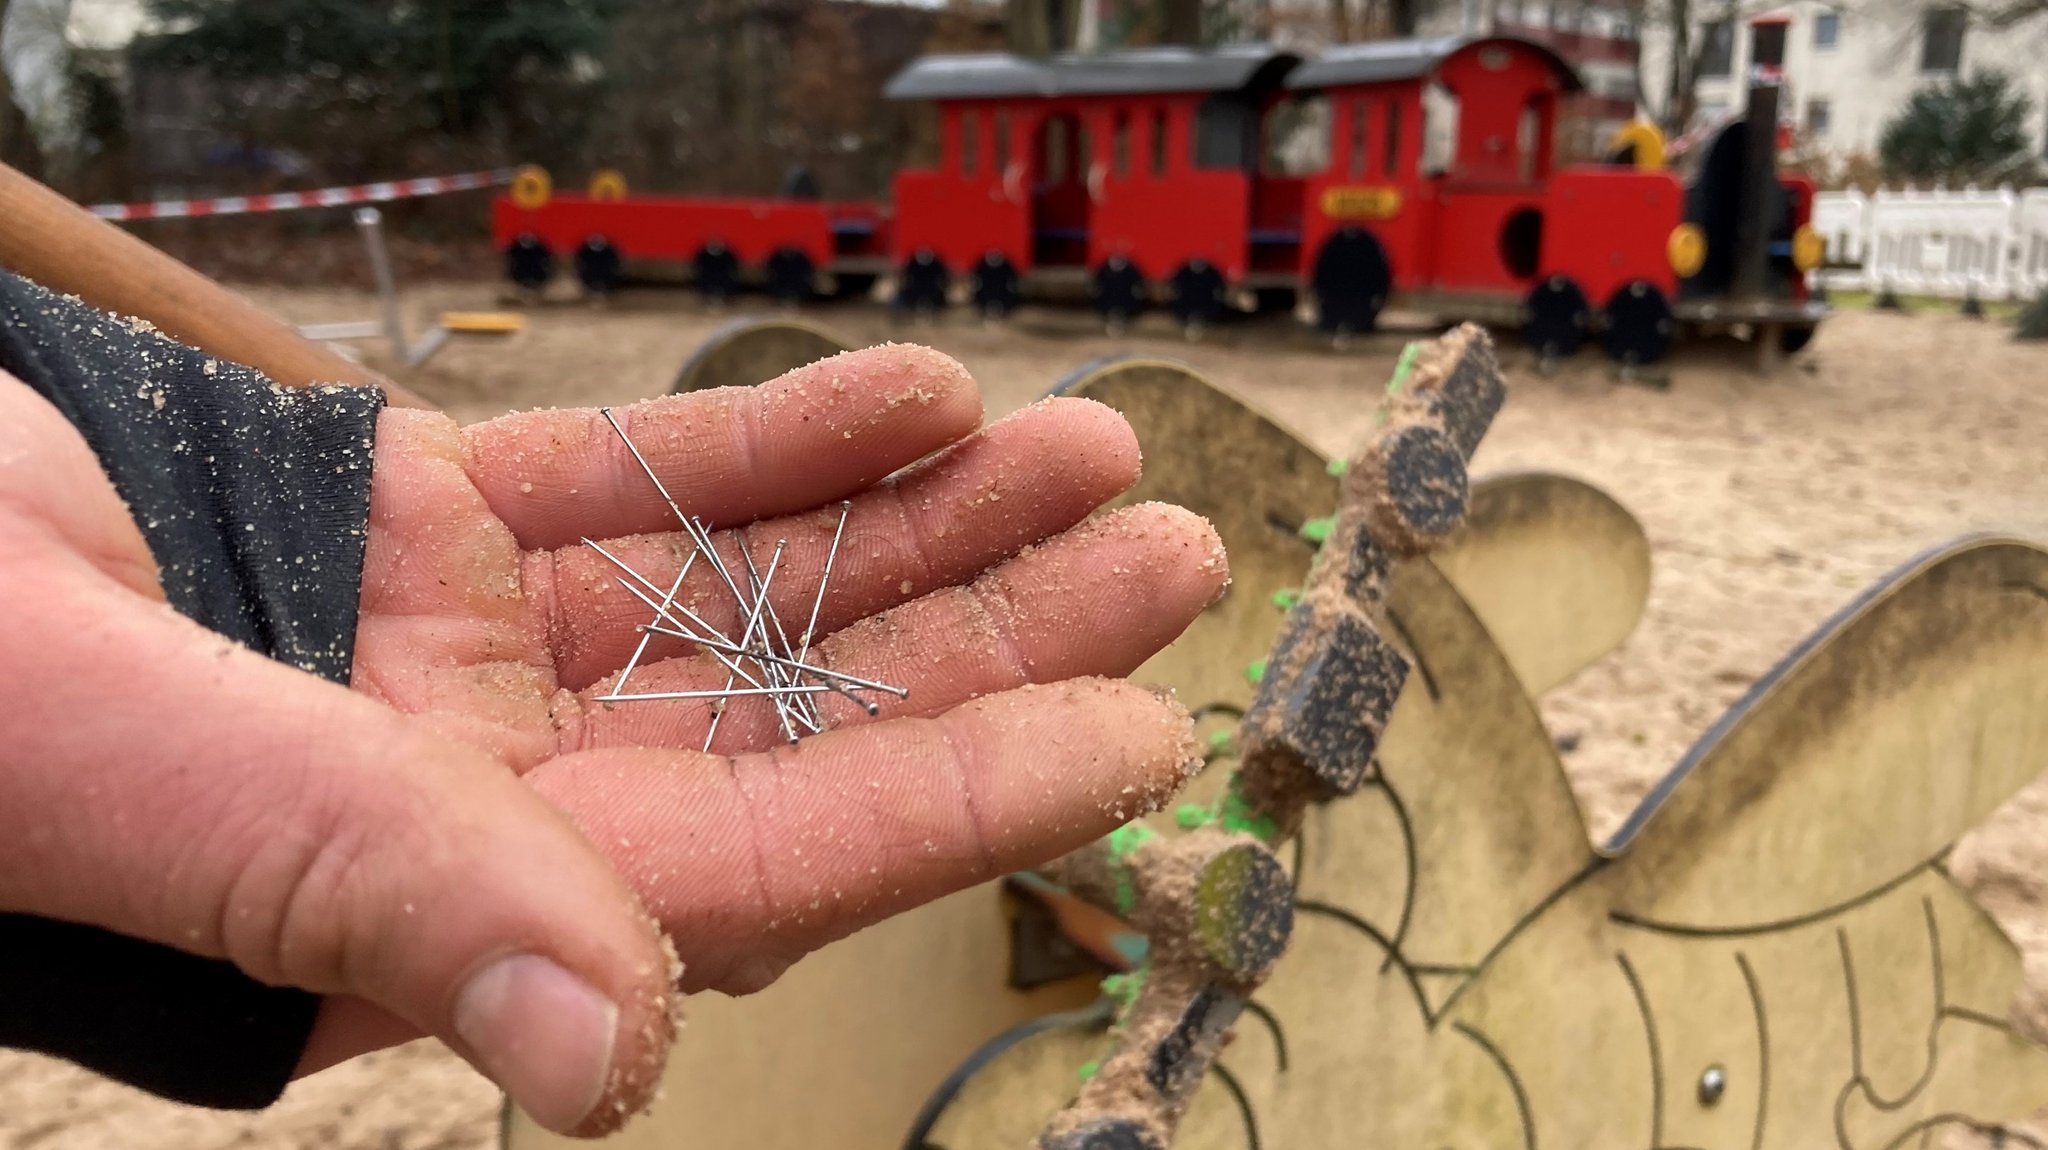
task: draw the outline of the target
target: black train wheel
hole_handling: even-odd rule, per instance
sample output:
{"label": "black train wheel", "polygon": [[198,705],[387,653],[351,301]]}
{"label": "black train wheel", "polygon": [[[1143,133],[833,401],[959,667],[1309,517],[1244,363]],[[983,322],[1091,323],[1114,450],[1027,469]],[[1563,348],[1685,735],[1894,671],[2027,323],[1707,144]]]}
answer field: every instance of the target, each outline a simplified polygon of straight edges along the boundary
{"label": "black train wheel", "polygon": [[1105,320],[1112,324],[1127,322],[1143,312],[1146,304],[1145,282],[1137,268],[1122,256],[1112,256],[1096,270],[1091,282],[1091,292],[1096,308]]}
{"label": "black train wheel", "polygon": [[1653,363],[1663,358],[1671,349],[1678,326],[1670,303],[1660,289],[1644,280],[1635,280],[1617,289],[1607,302],[1602,344],[1610,358],[1625,365]]}
{"label": "black train wheel", "polygon": [[693,270],[696,287],[708,300],[727,301],[736,294],[739,286],[739,265],[736,255],[722,243],[714,240],[698,251],[693,260]]}
{"label": "black train wheel", "polygon": [[545,287],[553,275],[553,255],[537,237],[529,233],[516,237],[505,250],[508,279],[517,286],[528,291],[538,291]]}
{"label": "black train wheel", "polygon": [[591,295],[608,296],[620,285],[622,269],[622,255],[605,236],[597,235],[588,238],[580,245],[575,255],[574,265],[578,281]]}
{"label": "black train wheel", "polygon": [[1172,313],[1179,322],[1188,327],[1209,326],[1223,318],[1227,305],[1227,286],[1220,270],[1203,260],[1197,259],[1189,262],[1176,271],[1170,282]]}
{"label": "black train wheel", "polygon": [[1345,227],[1326,240],[1316,259],[1309,284],[1317,304],[1317,324],[1321,331],[1333,334],[1363,334],[1372,331],[1391,290],[1391,265],[1381,244],[1371,233],[1357,227]]}
{"label": "black train wheel", "polygon": [[779,248],[770,255],[765,268],[768,292],[776,301],[787,304],[798,304],[808,302],[813,298],[816,288],[816,267],[808,255],[794,248]]}
{"label": "black train wheel", "polygon": [[976,306],[986,316],[993,318],[1006,317],[1015,310],[1021,298],[1020,278],[1013,264],[1001,253],[992,251],[983,257],[972,273],[973,296]]}
{"label": "black train wheel", "polygon": [[896,296],[897,308],[917,312],[936,312],[945,308],[950,276],[944,263],[929,249],[918,249],[904,264],[899,274]]}
{"label": "black train wheel", "polygon": [[1523,332],[1526,343],[1542,357],[1567,357],[1576,353],[1585,341],[1592,318],[1591,305],[1581,287],[1569,277],[1556,275],[1532,289],[1526,299]]}
{"label": "black train wheel", "polygon": [[1817,325],[1813,324],[1786,325],[1779,333],[1779,347],[1781,352],[1787,356],[1795,354],[1804,349],[1811,341],[1817,330]]}

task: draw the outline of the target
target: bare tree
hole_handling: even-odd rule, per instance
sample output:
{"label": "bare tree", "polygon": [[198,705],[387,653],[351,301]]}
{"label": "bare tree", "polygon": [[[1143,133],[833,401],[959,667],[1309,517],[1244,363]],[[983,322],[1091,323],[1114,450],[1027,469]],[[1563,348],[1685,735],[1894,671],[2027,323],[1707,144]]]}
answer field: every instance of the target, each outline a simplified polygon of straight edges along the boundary
{"label": "bare tree", "polygon": [[1157,0],[1160,22],[1159,42],[1170,44],[1196,45],[1203,42],[1203,0]]}
{"label": "bare tree", "polygon": [[[18,103],[4,61],[0,61],[0,162],[39,179],[44,175],[44,158],[42,148],[30,119]],[[0,29],[5,29],[9,5],[8,0],[0,0]]]}
{"label": "bare tree", "polygon": [[1005,0],[1005,23],[1009,45],[1012,51],[1029,56],[1044,56],[1072,48],[1079,23],[1079,0]]}
{"label": "bare tree", "polygon": [[1329,0],[1329,38],[1332,43],[1345,43],[1353,38],[1348,0]]}

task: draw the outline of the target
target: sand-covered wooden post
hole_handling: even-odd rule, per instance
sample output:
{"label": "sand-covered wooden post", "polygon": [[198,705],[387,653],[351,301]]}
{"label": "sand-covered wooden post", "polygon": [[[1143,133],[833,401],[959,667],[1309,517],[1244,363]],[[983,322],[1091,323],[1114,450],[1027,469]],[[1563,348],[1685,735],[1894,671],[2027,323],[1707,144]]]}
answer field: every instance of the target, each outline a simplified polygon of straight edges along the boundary
{"label": "sand-covered wooden post", "polygon": [[1386,625],[1387,579],[1395,561],[1422,554],[1450,538],[1463,523],[1471,495],[1466,465],[1504,399],[1504,386],[1486,334],[1466,324],[1431,344],[1413,346],[1398,366],[1373,438],[1345,468],[1340,507],[1303,591],[1290,610],[1241,728],[1242,763],[1212,820],[1183,837],[1161,838],[1137,824],[1054,863],[1044,873],[1084,897],[1126,916],[1151,939],[1151,958],[1119,1019],[1117,1048],[1040,1137],[1041,1150],[1162,1150],[1248,998],[1283,954],[1293,923],[1292,884],[1271,849],[1294,835],[1309,805],[1354,793],[1370,779],[1381,734],[1411,667]]}

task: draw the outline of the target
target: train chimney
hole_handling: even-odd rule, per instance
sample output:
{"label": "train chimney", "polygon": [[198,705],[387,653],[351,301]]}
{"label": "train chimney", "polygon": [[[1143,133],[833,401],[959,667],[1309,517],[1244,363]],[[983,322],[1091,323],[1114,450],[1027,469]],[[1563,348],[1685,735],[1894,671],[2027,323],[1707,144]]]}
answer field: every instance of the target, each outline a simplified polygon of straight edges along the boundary
{"label": "train chimney", "polygon": [[1768,249],[1776,199],[1776,160],[1785,49],[1791,17],[1773,12],[1751,20],[1752,46],[1744,129],[1745,161],[1741,185],[1732,294],[1735,299],[1756,300],[1764,295],[1768,279]]}

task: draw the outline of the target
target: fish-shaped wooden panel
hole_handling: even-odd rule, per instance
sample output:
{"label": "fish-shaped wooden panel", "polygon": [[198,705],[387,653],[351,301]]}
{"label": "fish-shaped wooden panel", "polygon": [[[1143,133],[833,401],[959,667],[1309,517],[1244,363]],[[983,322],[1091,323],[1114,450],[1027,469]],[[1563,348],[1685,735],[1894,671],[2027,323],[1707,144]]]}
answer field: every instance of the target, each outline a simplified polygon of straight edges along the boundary
{"label": "fish-shaped wooden panel", "polygon": [[[671,1060],[662,1102],[608,1142],[621,1148],[752,1147],[756,1150],[885,1149],[902,1146],[928,1104],[951,1099],[947,1081],[989,1038],[1039,1027],[1100,1027],[1107,1013],[1092,1010],[1104,968],[1132,966],[1140,953],[1114,920],[1070,899],[1059,902],[1066,932],[1054,931],[1033,906],[992,884],[949,897],[843,940],[802,961],[771,988],[743,999],[703,994],[690,1001],[686,1027]],[[1107,402],[1131,419],[1145,457],[1145,478],[1122,502],[1162,498],[1210,516],[1233,559],[1233,591],[1137,676],[1175,686],[1191,706],[1241,707],[1250,697],[1245,668],[1267,650],[1281,618],[1273,595],[1298,583],[1315,549],[1300,529],[1332,506],[1338,489],[1323,457],[1290,431],[1184,367],[1157,359],[1096,363],[1069,377],[1059,390]],[[1540,692],[1618,644],[1633,628],[1647,593],[1648,545],[1636,521],[1604,494],[1578,481],[1542,474],[1514,474],[1475,482],[1468,525],[1456,541],[1433,557],[1513,642],[1505,659]],[[522,1150],[570,1146],[512,1112],[507,1118],[507,1146]],[[1031,978],[1020,954],[1066,975]],[[1082,1055],[1051,1068],[1051,1081],[1070,1079]],[[805,1104],[789,1106],[785,1091],[800,1083]],[[1028,1102],[1010,1112],[1030,1122]],[[1024,1145],[1035,1127],[1007,1144]]]}
{"label": "fish-shaped wooden panel", "polygon": [[[1544,675],[1509,654],[1438,565],[1410,561],[1394,571],[1386,615],[1414,666],[1383,734],[1375,772],[1359,792],[1313,809],[1296,841],[1294,939],[1179,1125],[1180,1148],[1493,1147],[1662,1148],[1915,1146],[1947,1127],[1994,1127],[2048,1105],[2048,1055],[2005,1021],[2022,979],[2015,948],[1942,870],[1942,858],[1963,832],[2048,766],[2048,550],[2014,539],[1966,539],[1907,563],[1817,630],[1706,733],[1610,844],[1590,845],[1547,734],[1523,687]],[[1077,1068],[1106,1052],[1099,1026],[1068,1025],[1036,1035],[986,1062],[932,1123],[924,1145],[952,1150],[1025,1145],[1078,1088]]]}
{"label": "fish-shaped wooden panel", "polygon": [[852,346],[833,333],[798,320],[782,318],[738,318],[720,327],[684,362],[671,386],[672,395],[723,387],[756,385],[808,364],[850,350]]}

